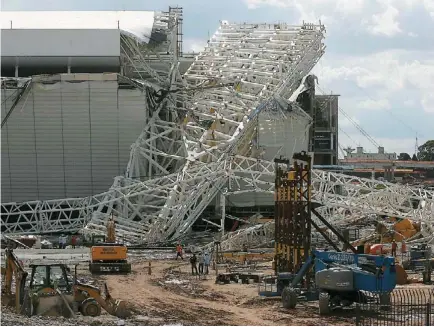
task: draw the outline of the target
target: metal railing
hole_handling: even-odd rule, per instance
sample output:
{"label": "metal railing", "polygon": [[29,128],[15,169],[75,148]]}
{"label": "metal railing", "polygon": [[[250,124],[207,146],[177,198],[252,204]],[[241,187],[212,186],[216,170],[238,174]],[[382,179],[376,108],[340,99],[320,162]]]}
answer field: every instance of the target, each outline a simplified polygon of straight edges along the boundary
{"label": "metal railing", "polygon": [[356,326],[434,326],[434,286],[428,287],[410,287],[403,289],[396,289],[390,293],[361,293],[360,296],[363,297],[365,303],[360,303],[356,304]]}

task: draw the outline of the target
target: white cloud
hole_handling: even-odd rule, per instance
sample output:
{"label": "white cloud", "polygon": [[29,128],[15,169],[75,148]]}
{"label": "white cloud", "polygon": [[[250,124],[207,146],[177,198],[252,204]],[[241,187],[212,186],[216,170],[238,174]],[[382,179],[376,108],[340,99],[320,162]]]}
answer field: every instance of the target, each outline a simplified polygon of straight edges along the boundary
{"label": "white cloud", "polygon": [[319,78],[320,83],[325,85],[326,90],[339,80],[354,81],[359,88],[365,89],[374,88],[378,96],[382,99],[386,99],[393,96],[398,92],[407,92],[409,87],[417,90],[420,97],[420,103],[425,112],[433,114],[434,100],[432,93],[434,87],[434,60],[430,59],[421,59],[425,57],[431,58],[434,57],[434,53],[421,52],[398,50],[390,50],[365,56],[340,58],[334,61],[329,60],[329,65],[325,62],[315,67],[314,72]]}
{"label": "white cloud", "polygon": [[[314,22],[320,19],[329,26],[335,24],[347,26],[349,20],[352,25],[363,27],[368,32],[374,35],[379,35],[388,37],[392,37],[404,32],[401,27],[399,21],[402,14],[407,12],[417,6],[422,6],[434,19],[434,0],[243,0],[249,9],[257,9],[263,7],[275,7],[285,9],[291,9],[297,12],[299,20],[302,20]],[[414,32],[406,32],[407,35],[414,36]]]}
{"label": "white cloud", "polygon": [[384,99],[376,100],[368,99],[358,103],[357,107],[359,108],[357,109],[376,110],[390,109],[391,106],[389,101],[388,99]]}
{"label": "white cloud", "polygon": [[183,52],[187,53],[190,52],[202,52],[207,44],[206,40],[200,39],[185,38],[183,41]]}
{"label": "white cloud", "polygon": [[[425,112],[434,114],[434,94],[430,93],[427,93],[423,95],[420,101],[421,104],[425,111]],[[433,128],[434,130],[434,125]]]}
{"label": "white cloud", "polygon": [[374,14],[371,19],[369,23],[367,23],[367,28],[369,32],[375,35],[384,35],[389,37],[394,36],[402,32],[402,31],[397,20],[399,13],[398,9],[388,4],[383,12],[379,14]]}

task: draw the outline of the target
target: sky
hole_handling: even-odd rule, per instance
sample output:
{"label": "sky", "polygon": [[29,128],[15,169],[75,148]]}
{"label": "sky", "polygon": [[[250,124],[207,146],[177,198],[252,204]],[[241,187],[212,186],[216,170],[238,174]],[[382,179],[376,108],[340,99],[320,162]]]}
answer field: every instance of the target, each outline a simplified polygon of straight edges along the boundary
{"label": "sky", "polygon": [[327,47],[325,54],[312,71],[318,78],[317,94],[340,94],[340,109],[348,115],[355,124],[340,114],[339,119],[340,126],[339,141],[342,148],[361,146],[367,151],[376,152],[375,145],[359,131],[358,125],[388,152],[406,152],[413,155],[417,137],[419,146],[434,136],[434,0],[218,0],[187,0],[175,2],[163,0],[40,0],[36,1],[22,0],[1,0],[1,10],[168,10],[169,6],[182,6],[184,15],[184,51],[200,51],[218,27],[220,19],[235,22],[286,22],[290,24],[321,21],[326,27],[325,43]]}

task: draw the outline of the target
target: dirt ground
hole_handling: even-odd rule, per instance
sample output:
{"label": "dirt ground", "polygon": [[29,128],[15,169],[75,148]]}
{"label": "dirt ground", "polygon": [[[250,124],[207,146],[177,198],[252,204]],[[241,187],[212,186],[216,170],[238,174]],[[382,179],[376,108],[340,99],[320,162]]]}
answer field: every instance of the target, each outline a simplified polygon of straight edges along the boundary
{"label": "dirt ground", "polygon": [[[290,310],[282,308],[279,298],[261,298],[258,294],[258,284],[254,283],[248,284],[235,283],[223,284],[215,284],[215,271],[210,269],[210,274],[204,277],[192,276],[190,266],[187,260],[151,260],[152,274],[148,274],[148,262],[143,259],[136,259],[132,264],[132,273],[128,275],[118,275],[90,276],[86,266],[81,267],[78,272],[85,282],[91,282],[99,286],[106,282],[113,298],[126,301],[132,315],[125,319],[119,319],[104,312],[98,317],[84,317],[79,315],[75,318],[67,319],[60,317],[26,317],[13,313],[10,309],[3,308],[1,315],[1,325],[88,325],[92,326],[105,325],[226,325],[255,325],[259,326],[284,325],[288,326],[307,325],[317,326],[336,325],[355,325],[354,312],[346,310],[339,312],[335,312],[329,316],[318,316],[318,302],[298,303],[296,309]],[[271,263],[265,263],[262,272],[268,273],[271,268]]]}
{"label": "dirt ground", "polygon": [[319,317],[316,303],[299,304],[295,310],[286,310],[282,308],[279,299],[261,299],[258,295],[258,284],[215,284],[215,272],[211,270],[209,275],[204,279],[191,275],[190,267],[187,262],[165,261],[153,261],[152,266],[152,274],[148,276],[148,263],[134,265],[132,274],[124,276],[106,276],[105,279],[114,298],[126,300],[131,304],[134,315],[131,319],[136,320],[138,315],[145,324],[217,325],[337,325],[350,325],[354,323],[352,319],[347,319],[340,317]]}

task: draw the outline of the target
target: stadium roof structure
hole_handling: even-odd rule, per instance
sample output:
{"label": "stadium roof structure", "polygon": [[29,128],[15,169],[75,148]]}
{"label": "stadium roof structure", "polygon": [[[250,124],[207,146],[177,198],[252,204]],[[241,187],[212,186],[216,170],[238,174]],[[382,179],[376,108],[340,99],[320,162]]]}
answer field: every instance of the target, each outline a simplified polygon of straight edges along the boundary
{"label": "stadium roof structure", "polygon": [[69,29],[73,30],[94,29],[118,29],[136,38],[142,42],[148,43],[154,22],[154,11],[3,11],[0,13],[1,21],[1,30],[12,29],[51,29],[62,30]]}

